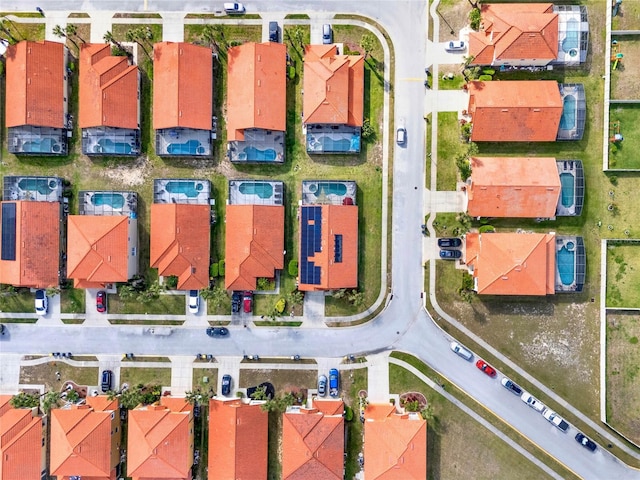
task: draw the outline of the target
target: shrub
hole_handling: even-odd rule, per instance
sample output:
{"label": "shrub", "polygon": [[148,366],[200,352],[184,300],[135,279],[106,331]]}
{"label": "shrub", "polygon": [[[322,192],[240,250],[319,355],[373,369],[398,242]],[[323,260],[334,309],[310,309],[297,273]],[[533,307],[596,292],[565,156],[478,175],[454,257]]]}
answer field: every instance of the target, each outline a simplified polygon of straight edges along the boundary
{"label": "shrub", "polygon": [[491,68],[486,68],[482,70],[482,73],[488,75],[493,76],[495,74],[495,70]]}
{"label": "shrub", "polygon": [[372,140],[375,136],[375,131],[368,118],[364,118],[363,125],[361,131],[361,136],[363,140]]}
{"label": "shrub", "polygon": [[479,233],[491,233],[495,232],[495,227],[494,227],[491,225],[481,225],[483,226],[479,227]]}
{"label": "shrub", "polygon": [[610,175],[609,177],[609,181],[610,181],[612,185],[616,186],[618,183],[618,177],[615,175]]}
{"label": "shrub", "polygon": [[349,422],[353,420],[354,415],[353,410],[350,406],[346,406],[345,409],[345,421]]}
{"label": "shrub", "polygon": [[473,8],[470,12],[469,14],[470,26],[473,30],[478,31],[480,26],[481,18],[481,13],[479,9],[477,8]]}
{"label": "shrub", "polygon": [[219,269],[218,267],[219,275],[223,277],[224,277],[225,273],[225,260],[223,259],[219,261]]}
{"label": "shrub", "polygon": [[217,278],[219,275],[219,267],[218,263],[213,263],[210,267],[210,277],[213,278]]}
{"label": "shrub", "polygon": [[289,261],[288,267],[288,271],[289,275],[293,277],[297,277],[298,275],[298,260],[293,260]]}
{"label": "shrub", "polygon": [[171,289],[176,289],[176,288],[178,284],[178,277],[173,275],[165,278],[164,285],[165,283],[166,288]]}
{"label": "shrub", "polygon": [[490,81],[492,80],[492,76],[491,75],[483,74],[484,75],[480,75],[478,79],[480,81]]}
{"label": "shrub", "polygon": [[284,298],[280,298],[276,303],[274,308],[277,313],[281,314],[284,312],[286,305],[286,301]]}
{"label": "shrub", "polygon": [[294,79],[296,75],[296,71],[294,66],[289,66],[288,69],[288,75],[289,79]]}

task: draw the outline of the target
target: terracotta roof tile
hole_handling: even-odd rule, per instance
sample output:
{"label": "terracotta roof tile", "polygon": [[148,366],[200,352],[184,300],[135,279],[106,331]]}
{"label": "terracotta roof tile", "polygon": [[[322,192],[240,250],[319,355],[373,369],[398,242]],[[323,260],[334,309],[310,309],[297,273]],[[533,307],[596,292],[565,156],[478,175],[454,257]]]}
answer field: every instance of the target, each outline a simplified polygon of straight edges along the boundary
{"label": "terracotta roof tile", "polygon": [[470,158],[472,170],[471,183],[467,188],[468,203],[466,212],[473,217],[495,217],[550,218],[555,216],[557,204],[561,190],[561,186],[555,158],[480,157]]}
{"label": "terracotta roof tile", "polygon": [[179,480],[190,480],[194,446],[192,407],[183,399],[170,399],[166,397],[161,398],[162,405],[154,405],[139,407],[129,412],[128,449],[127,475],[136,480],[160,480],[164,479]]}
{"label": "terracotta roof tile", "polygon": [[66,124],[64,98],[68,96],[65,87],[65,48],[62,43],[47,41],[34,42],[30,41],[23,41],[8,48],[6,54],[6,91],[12,93],[6,95],[6,126],[10,128],[23,125],[43,126],[55,128],[64,128]]}
{"label": "terracotta roof tile", "polygon": [[131,129],[138,129],[138,93],[139,89],[138,78],[138,67],[128,64],[127,57],[112,56],[110,44],[81,44],[79,67],[79,124],[80,128],[103,126]]}
{"label": "terracotta roof tile", "polygon": [[265,42],[267,43],[250,43],[230,48],[228,54],[227,121],[227,141],[244,140],[244,129],[255,128],[277,131],[286,131],[286,45],[279,43]]}
{"label": "terracotta roof tile", "polygon": [[217,400],[209,400],[209,445],[208,462],[209,472],[216,472],[216,478],[238,480],[265,480],[267,476],[268,428],[268,413],[262,410],[261,405],[257,403],[253,404],[244,403],[238,399],[225,401]]}
{"label": "terracotta roof tile", "polygon": [[153,129],[162,129],[178,127],[206,130],[212,129],[213,81],[213,64],[211,48],[187,43],[159,42],[154,45],[153,114]]}
{"label": "terracotta roof tile", "polygon": [[395,407],[386,404],[382,405],[370,405],[365,409],[364,439],[364,455],[366,460],[364,470],[367,480],[427,480],[427,423],[419,414],[400,415],[395,413]]}
{"label": "terracotta roof tile", "polygon": [[[345,288],[355,288],[358,284],[358,207],[354,205],[322,205],[322,237],[321,241],[322,247],[320,252],[315,252],[313,256],[308,258],[321,268],[321,285],[299,284],[299,291],[327,290]],[[335,250],[333,241],[334,235],[342,235],[342,262],[337,264],[334,260]]]}
{"label": "terracotta roof tile", "polygon": [[523,233],[469,233],[466,237],[466,261],[476,281],[476,291],[480,294],[505,295],[546,295],[555,293],[555,234]]}
{"label": "terracotta roof tile", "polygon": [[473,81],[468,83],[469,101],[468,113],[472,116],[473,127],[471,141],[523,141],[531,141],[540,142],[556,140],[563,109],[563,104],[557,81],[493,81],[487,82]]}
{"label": "terracotta roof tile", "polygon": [[16,480],[39,479],[42,468],[42,444],[43,432],[42,421],[40,417],[34,416],[31,409],[14,409],[8,403],[11,398],[8,394],[0,397],[0,480]]}
{"label": "terracotta roof tile", "polygon": [[151,240],[150,261],[151,267],[158,268],[158,274],[162,276],[178,275],[177,290],[200,290],[208,287],[209,281],[210,236],[211,229],[210,222],[210,205],[174,204],[151,204]]}
{"label": "terracotta roof tile", "polygon": [[128,278],[128,251],[129,217],[123,216],[69,215],[68,220],[67,247],[67,276],[74,279],[77,288],[90,288],[85,285],[93,285],[98,286],[114,282],[126,282]]}
{"label": "terracotta roof tile", "polygon": [[363,122],[364,92],[364,57],[359,55],[337,55],[337,47],[333,45],[306,45],[305,50],[304,70],[303,123],[308,124],[343,124],[353,126],[362,126]]}
{"label": "terracotta roof tile", "polygon": [[[60,266],[60,240],[61,214],[60,203],[54,202],[17,201],[13,202],[0,202],[4,204],[16,204],[16,229],[15,233],[16,251],[16,261],[0,260],[0,283],[33,288],[45,288],[57,286],[59,282],[58,273]],[[2,213],[0,208],[0,219]]]}
{"label": "terracotta roof tile", "polygon": [[270,278],[274,277],[275,271],[283,269],[284,263],[284,206],[255,205],[226,205],[226,259],[225,288],[233,290],[256,290],[256,279],[261,277]]}

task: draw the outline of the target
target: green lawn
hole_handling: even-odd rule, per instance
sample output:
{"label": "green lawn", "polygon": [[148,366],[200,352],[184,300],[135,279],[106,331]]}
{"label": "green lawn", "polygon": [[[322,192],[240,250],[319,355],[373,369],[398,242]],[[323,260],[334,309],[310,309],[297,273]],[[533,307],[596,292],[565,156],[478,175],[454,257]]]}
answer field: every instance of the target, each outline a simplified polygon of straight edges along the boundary
{"label": "green lawn", "polygon": [[35,309],[35,294],[31,292],[28,288],[21,288],[13,290],[0,292],[0,311],[3,312],[29,313],[33,313],[34,319],[36,318]]}
{"label": "green lawn", "polygon": [[345,463],[345,479],[351,479],[360,469],[358,462],[358,456],[363,448],[363,425],[359,419],[359,406],[358,391],[367,389],[368,372],[367,368],[345,371],[341,374],[342,389],[348,392],[344,399],[346,405],[350,406],[354,412],[354,419],[350,422],[345,422],[345,427],[347,434],[347,441],[345,447],[346,454]]}
{"label": "green lawn", "polygon": [[614,307],[640,308],[640,269],[640,244],[633,243],[615,242],[609,242],[607,252],[607,307]]}
{"label": "green lawn", "polygon": [[122,299],[119,295],[108,294],[108,311],[112,314],[128,313],[133,314],[158,314],[181,315],[186,314],[186,299],[184,295],[161,295],[158,299],[146,304],[133,299]]}
{"label": "green lawn", "polygon": [[167,364],[167,368],[146,368],[123,367],[120,370],[120,386],[124,383],[128,383],[132,387],[141,384],[145,385],[150,384],[156,384],[167,387],[171,385],[171,371],[170,364]]}
{"label": "green lawn", "polygon": [[[3,32],[2,37],[8,40],[16,43],[23,40],[37,41],[44,40],[45,34],[45,23],[20,23],[19,21],[15,21],[8,19],[3,19],[3,25],[7,32]],[[10,15],[22,17],[42,17],[38,14],[19,14],[11,13]],[[7,13],[0,13],[0,17],[2,17]]]}
{"label": "green lawn", "polygon": [[612,30],[640,30],[640,3],[633,1],[629,1],[627,2],[623,2],[620,6],[619,14],[612,18]]}
{"label": "green lawn", "polygon": [[61,313],[83,313],[86,311],[85,306],[86,295],[84,289],[76,289],[73,288],[69,289],[63,289],[60,294],[61,300]]}
{"label": "green lawn", "polygon": [[458,177],[458,170],[456,166],[456,158],[467,151],[467,145],[462,142],[460,138],[460,127],[457,116],[457,112],[440,112],[437,114],[438,128],[438,139],[437,150],[438,154],[437,175],[437,190],[455,190]]}
{"label": "green lawn", "polygon": [[609,168],[614,169],[640,169],[640,158],[637,153],[640,149],[640,133],[636,127],[640,119],[640,104],[612,104],[610,108],[610,123],[619,122],[620,126],[620,132],[623,136],[624,140],[615,144],[610,141],[609,152]]}

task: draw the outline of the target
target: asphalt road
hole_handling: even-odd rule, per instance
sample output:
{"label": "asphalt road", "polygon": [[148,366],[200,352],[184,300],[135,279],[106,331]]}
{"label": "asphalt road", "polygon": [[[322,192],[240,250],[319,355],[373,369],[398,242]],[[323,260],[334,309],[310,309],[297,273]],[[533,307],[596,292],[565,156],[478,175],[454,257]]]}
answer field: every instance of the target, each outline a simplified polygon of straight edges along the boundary
{"label": "asphalt road", "polygon": [[[391,349],[400,349],[410,352],[441,373],[494,413],[583,478],[592,479],[639,479],[640,473],[626,466],[601,446],[594,454],[581,447],[573,439],[574,429],[564,434],[499,385],[499,379],[491,379],[477,370],[474,365],[455,356],[449,349],[449,339],[430,319],[422,306],[423,277],[421,225],[424,221],[425,167],[425,127],[423,116],[426,98],[422,81],[427,60],[427,8],[423,1],[339,1],[335,0],[303,1],[266,1],[244,2],[248,11],[295,12],[312,12],[312,18],[328,17],[334,12],[356,13],[373,18],[385,28],[393,40],[396,68],[393,94],[395,99],[395,118],[403,118],[409,135],[406,147],[395,147],[393,179],[392,268],[392,299],[383,313],[373,321],[361,326],[335,329],[233,328],[228,339],[212,339],[206,336],[203,328],[176,328],[170,336],[154,336],[144,332],[144,327],[114,326],[107,327],[73,326],[52,327],[17,324],[8,324],[8,334],[0,344],[0,351],[29,354],[68,351],[76,354],[114,354],[128,352],[156,355],[185,355],[203,352],[217,356],[255,354],[265,357],[298,354],[304,356],[341,357],[348,354],[368,354]],[[69,0],[63,5],[70,11],[112,10],[117,11],[174,11],[206,12],[221,7],[222,2],[138,1],[102,0],[92,2]],[[30,11],[35,7],[31,2],[15,1],[2,10]],[[46,0],[38,2],[43,11],[60,8],[59,1]]]}

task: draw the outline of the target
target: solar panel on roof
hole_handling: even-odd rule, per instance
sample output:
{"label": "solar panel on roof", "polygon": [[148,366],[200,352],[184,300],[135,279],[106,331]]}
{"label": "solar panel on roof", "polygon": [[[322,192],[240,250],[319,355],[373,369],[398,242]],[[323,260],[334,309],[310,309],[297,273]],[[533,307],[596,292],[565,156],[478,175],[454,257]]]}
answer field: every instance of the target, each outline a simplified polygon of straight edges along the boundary
{"label": "solar panel on roof", "polygon": [[16,260],[16,203],[4,203],[2,206],[2,226],[0,259],[5,260],[12,261]]}

